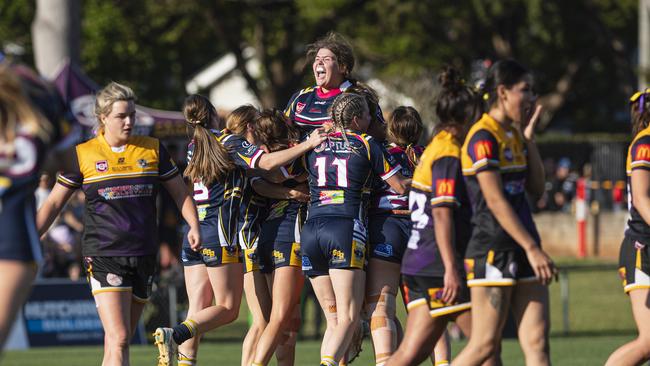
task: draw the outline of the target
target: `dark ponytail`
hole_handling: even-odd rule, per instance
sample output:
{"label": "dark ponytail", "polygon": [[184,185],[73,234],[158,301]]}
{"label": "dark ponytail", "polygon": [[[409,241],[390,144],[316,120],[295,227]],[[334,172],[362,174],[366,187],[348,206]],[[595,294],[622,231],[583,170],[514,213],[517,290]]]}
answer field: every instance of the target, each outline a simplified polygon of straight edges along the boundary
{"label": "dark ponytail", "polygon": [[450,66],[445,66],[438,76],[438,81],[441,87],[441,90],[437,98],[436,107],[436,114],[440,122],[436,127],[434,134],[450,125],[457,125],[464,126],[469,124],[478,119],[483,111],[480,98],[474,89],[466,84],[461,75],[456,69]]}
{"label": "dark ponytail", "polygon": [[498,96],[496,90],[499,85],[503,85],[507,88],[510,88],[519,82],[523,80],[525,76],[530,74],[530,71],[525,67],[516,61],[511,59],[496,61],[488,70],[485,82],[481,91],[483,99],[486,101],[488,110],[498,101]]}

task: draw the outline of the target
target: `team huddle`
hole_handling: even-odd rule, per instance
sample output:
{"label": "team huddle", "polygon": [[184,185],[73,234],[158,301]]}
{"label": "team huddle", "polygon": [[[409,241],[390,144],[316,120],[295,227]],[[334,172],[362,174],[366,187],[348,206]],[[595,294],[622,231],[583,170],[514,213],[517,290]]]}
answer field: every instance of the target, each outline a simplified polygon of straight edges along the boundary
{"label": "team huddle", "polygon": [[[2,123],[0,158],[0,218],[4,229],[0,235],[0,293],[16,295],[0,298],[0,345],[5,341],[9,326],[26,295],[18,290],[32,283],[39,258],[38,235],[44,234],[73,193],[79,188],[86,194],[83,241],[84,266],[105,334],[103,365],[129,365],[129,342],[152,290],[157,264],[156,195],[161,186],[169,192],[185,221],[181,254],[189,305],[185,321],[155,329],[154,338],[159,354],[158,365],[197,365],[201,335],[236,320],[243,295],[253,319],[243,344],[241,366],[267,365],[275,353],[278,365],[293,365],[297,334],[300,324],[299,301],[305,278],[311,283],[327,322],[318,360],[321,366],[346,365],[359,354],[366,323],[370,332],[376,365],[418,365],[429,357],[435,366],[450,364],[451,354],[445,331],[452,320],[470,340],[454,360],[454,365],[500,365],[501,332],[511,310],[527,365],[550,365],[548,285],[558,271],[543,249],[526,198],[544,192],[544,171],[533,133],[542,108],[536,105],[531,72],[513,59],[493,63],[481,88],[467,85],[458,71],[448,66],[438,76],[440,87],[435,109],[439,121],[426,148],[418,145],[425,126],[414,107],[398,106],[385,121],[375,91],[350,77],[355,62],[350,45],[339,35],[331,34],[309,46],[308,52],[316,84],[293,95],[284,111],[241,106],[229,114],[223,126],[211,101],[200,95],[188,96],[182,110],[192,134],[187,151],[187,169],[180,171],[162,144],[155,138],[131,135],[135,120],[135,93],[127,86],[112,82],[96,95],[95,112],[98,122],[97,136],[76,146],[62,166],[53,190],[36,214],[28,192],[33,192],[47,146],[56,139],[56,120],[45,96],[25,87],[27,78],[6,67],[0,70]],[[621,271],[638,319],[647,317],[648,265],[648,188],[650,161],[647,146],[650,89],[631,98],[636,138],[627,160],[633,199],[632,218],[621,251]],[[641,337],[617,350],[608,361],[609,365],[635,364],[649,355],[643,321],[637,321]],[[409,313],[405,326],[396,316],[397,301],[403,301]]]}

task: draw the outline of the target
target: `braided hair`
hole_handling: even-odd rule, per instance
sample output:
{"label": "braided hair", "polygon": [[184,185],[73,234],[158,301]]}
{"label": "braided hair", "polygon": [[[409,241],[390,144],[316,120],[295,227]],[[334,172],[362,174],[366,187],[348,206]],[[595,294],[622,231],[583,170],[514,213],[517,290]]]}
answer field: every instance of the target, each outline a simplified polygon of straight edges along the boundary
{"label": "braided hair", "polygon": [[184,172],[184,176],[190,178],[192,182],[196,182],[200,181],[207,186],[225,177],[227,173],[234,169],[234,164],[230,158],[227,150],[215,137],[209,130],[211,122],[217,118],[216,110],[209,100],[205,96],[194,94],[186,97],[183,107],[183,113],[188,125],[194,129],[193,137],[194,147],[193,154]]}

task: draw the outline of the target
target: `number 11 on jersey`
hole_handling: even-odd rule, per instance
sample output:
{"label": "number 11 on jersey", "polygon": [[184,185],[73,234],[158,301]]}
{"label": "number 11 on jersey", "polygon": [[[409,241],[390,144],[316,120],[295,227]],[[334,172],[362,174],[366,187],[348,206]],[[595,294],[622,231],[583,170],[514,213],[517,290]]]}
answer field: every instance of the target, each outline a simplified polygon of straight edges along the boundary
{"label": "number 11 on jersey", "polygon": [[[331,166],[336,166],[337,170],[336,174],[337,178],[336,186],[341,187],[348,187],[347,172],[347,160],[339,158],[333,158],[330,163]],[[328,157],[317,157],[315,162],[315,166],[317,169],[317,176],[318,174],[317,184],[319,187],[326,186],[327,182],[327,165]]]}

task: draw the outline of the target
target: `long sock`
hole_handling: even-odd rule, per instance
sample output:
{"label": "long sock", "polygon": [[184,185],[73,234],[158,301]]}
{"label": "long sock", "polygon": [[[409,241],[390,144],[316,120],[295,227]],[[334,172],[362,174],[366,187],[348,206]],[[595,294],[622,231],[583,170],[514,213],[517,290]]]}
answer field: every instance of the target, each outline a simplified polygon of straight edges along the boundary
{"label": "long sock", "polygon": [[197,365],[197,359],[195,358],[179,355],[178,361],[178,365],[181,366],[193,366]]}
{"label": "long sock", "polygon": [[195,336],[197,332],[196,329],[196,322],[188,318],[187,320],[179,324],[173,328],[173,336],[174,342],[178,345],[182,344],[185,341]]}

